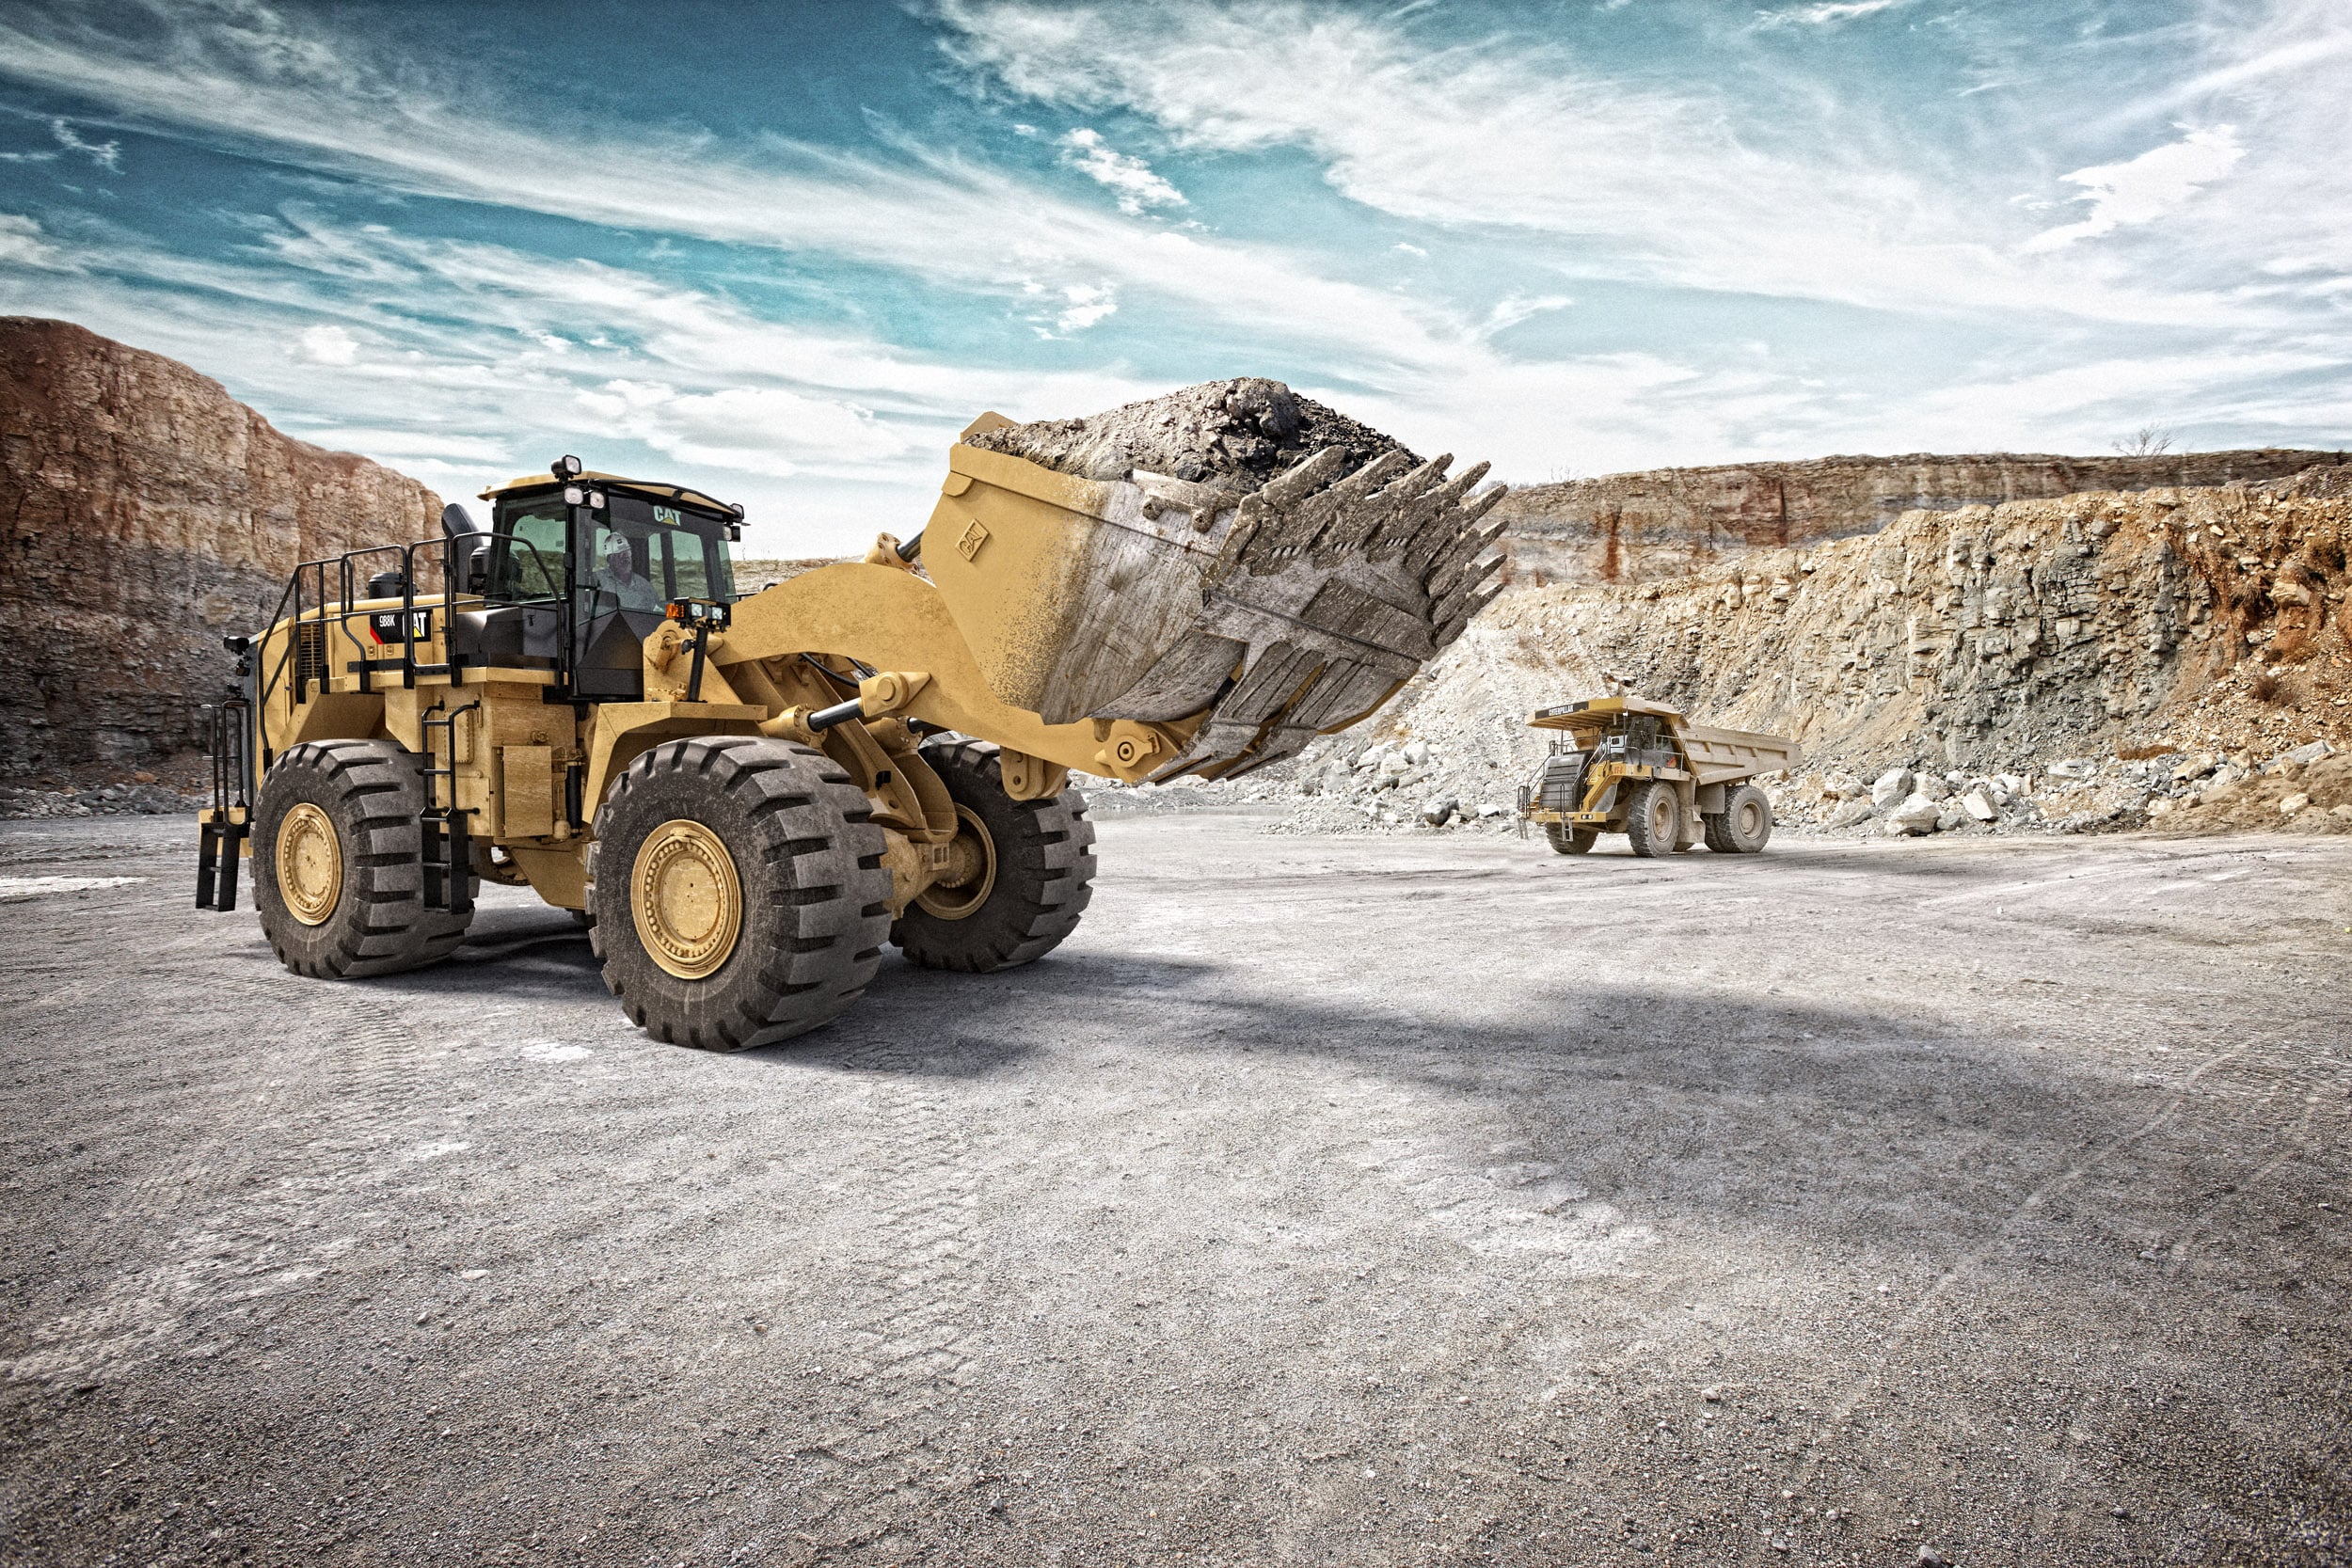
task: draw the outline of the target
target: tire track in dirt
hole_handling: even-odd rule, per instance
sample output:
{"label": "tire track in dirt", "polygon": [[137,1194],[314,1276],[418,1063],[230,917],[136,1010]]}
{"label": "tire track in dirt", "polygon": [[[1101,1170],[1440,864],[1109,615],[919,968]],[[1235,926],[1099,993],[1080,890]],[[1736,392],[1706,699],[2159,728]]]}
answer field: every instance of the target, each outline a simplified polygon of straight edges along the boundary
{"label": "tire track in dirt", "polygon": [[871,1075],[875,1121],[859,1171],[874,1196],[872,1232],[851,1262],[856,1304],[849,1315],[844,1341],[854,1358],[844,1387],[850,1402],[803,1455],[828,1462],[812,1487],[814,1508],[798,1529],[820,1557],[856,1557],[873,1548],[897,1560],[914,1546],[934,1498],[966,1490],[980,1478],[977,1460],[951,1438],[959,1398],[973,1378],[980,1348],[977,1316],[983,1293],[981,1236],[977,1212],[985,1153],[951,1095],[923,1075],[920,1054],[909,1046],[880,1046],[847,1055],[844,1066]]}
{"label": "tire track in dirt", "polygon": [[[307,1096],[288,1101],[282,1080],[262,1080],[256,1100],[278,1099],[276,1113],[289,1133],[306,1122],[337,1128],[322,1136],[254,1140],[250,1124],[217,1115],[217,1101],[228,1086],[217,1077],[200,1078],[166,1089],[141,1088],[151,1112],[194,1127],[184,1136],[142,1138],[138,1170],[117,1180],[99,1220],[151,1228],[157,1239],[142,1251],[151,1261],[100,1283],[66,1312],[29,1330],[26,1351],[0,1369],[0,1376],[70,1386],[117,1379],[165,1354],[206,1359],[223,1349],[219,1339],[191,1339],[214,1314],[311,1285],[391,1214],[347,1201],[358,1191],[393,1182],[412,1162],[400,1151],[419,1125],[421,1066],[437,1050],[405,1008],[359,988],[335,988],[330,999],[292,993],[321,989],[288,976],[210,974],[204,979],[211,993],[240,992],[254,1027],[268,1028],[269,1014],[295,1008],[337,1045],[352,1041],[357,1071],[329,1079],[324,1101],[316,1078],[306,1079]],[[303,1238],[330,1205],[343,1223],[313,1242]],[[201,1097],[194,1115],[175,1114]]]}
{"label": "tire track in dirt", "polygon": [[[1497,1126],[1441,1125],[1429,1100],[1388,1078],[1367,1077],[1348,1085],[1358,1140],[1349,1157],[1358,1168],[1396,1187],[1434,1231],[1483,1259],[1516,1264],[1538,1278],[1583,1277],[1617,1272],[1629,1256],[1657,1241],[1651,1228],[1594,1196],[1564,1164],[1524,1157],[1527,1140]],[[1496,1156],[1489,1164],[1468,1152],[1482,1148]]]}
{"label": "tire track in dirt", "polygon": [[1933,1310],[1947,1303],[1963,1283],[1978,1275],[1986,1260],[2014,1244],[2010,1232],[2022,1217],[2042,1207],[2170,1122],[2190,1101],[2200,1079],[2243,1055],[2248,1047],[2241,1045],[2208,1057],[2182,1079],[2166,1103],[2128,1131],[2100,1146],[2092,1154],[2046,1178],[1991,1227],[1990,1234],[1947,1267],[1877,1344],[1870,1370],[1851,1383],[1824,1416],[1810,1423],[1810,1436],[1801,1445],[1804,1455],[1787,1485],[1802,1494],[1813,1484],[1822,1463],[1821,1456],[1866,1400],[1883,1390],[1888,1369],[1898,1354],[1914,1343]]}

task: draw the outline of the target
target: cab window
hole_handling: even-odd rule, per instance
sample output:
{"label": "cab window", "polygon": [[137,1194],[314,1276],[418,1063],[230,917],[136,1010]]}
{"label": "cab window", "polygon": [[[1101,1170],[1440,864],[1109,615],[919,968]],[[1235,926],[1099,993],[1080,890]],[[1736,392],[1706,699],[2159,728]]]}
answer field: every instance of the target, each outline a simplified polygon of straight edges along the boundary
{"label": "cab window", "polygon": [[727,545],[721,539],[676,528],[666,532],[673,598],[729,601],[734,597]]}
{"label": "cab window", "polygon": [[566,508],[560,495],[516,506],[500,517],[491,596],[510,601],[560,598],[568,587],[565,553]]}
{"label": "cab window", "polygon": [[[598,550],[617,552],[626,540],[632,572],[642,578],[660,605],[677,598],[731,600],[734,596],[727,545],[723,533],[723,522],[701,513],[658,503],[638,496],[615,492],[598,521]],[[619,562],[598,555],[598,586],[612,590],[607,572],[620,577]]]}

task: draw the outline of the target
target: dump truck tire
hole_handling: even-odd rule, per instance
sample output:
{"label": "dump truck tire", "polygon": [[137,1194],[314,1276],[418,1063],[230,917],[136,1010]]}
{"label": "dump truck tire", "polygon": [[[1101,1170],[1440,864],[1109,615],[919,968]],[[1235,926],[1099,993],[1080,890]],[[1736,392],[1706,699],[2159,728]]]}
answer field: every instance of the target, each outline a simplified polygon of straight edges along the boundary
{"label": "dump truck tire", "polygon": [[1658,859],[1673,853],[1678,841],[1680,825],[1680,801],[1672,784],[1660,781],[1645,781],[1636,785],[1627,808],[1626,832],[1635,855]]}
{"label": "dump truck tire", "polygon": [[1773,822],[1770,800],[1761,789],[1751,784],[1741,784],[1729,792],[1724,812],[1706,817],[1708,846],[1711,851],[1725,853],[1752,853],[1761,850],[1769,841]]}
{"label": "dump truck tire", "polygon": [[1571,828],[1568,824],[1546,823],[1545,830],[1547,838],[1552,849],[1561,855],[1581,855],[1588,853],[1597,842],[1598,831],[1593,828]]}
{"label": "dump truck tire", "polygon": [[425,909],[419,815],[425,805],[421,758],[390,741],[349,739],[299,744],[277,758],[265,778],[253,816],[253,893],[264,935],[286,968],[311,977],[340,979],[400,973],[441,960],[462,942],[470,916]]}
{"label": "dump truck tire", "polygon": [[1090,899],[1094,832],[1082,794],[1071,788],[1049,800],[1014,801],[1004,793],[995,744],[965,740],[924,746],[921,753],[942,779],[957,806],[962,828],[953,850],[961,880],[935,885],[916,899],[892,927],[891,938],[912,961],[929,968],[988,974],[1025,964],[1049,952],[1073,930]]}
{"label": "dump truck tire", "polygon": [[871,822],[868,798],[837,765],[812,747],[756,736],[719,736],[663,742],[638,757],[612,785],[596,815],[589,934],[607,985],[634,1022],[665,1042],[715,1051],[736,1051],[780,1041],[827,1024],[857,1000],[876,973],[888,926],[891,881],[882,830]]}

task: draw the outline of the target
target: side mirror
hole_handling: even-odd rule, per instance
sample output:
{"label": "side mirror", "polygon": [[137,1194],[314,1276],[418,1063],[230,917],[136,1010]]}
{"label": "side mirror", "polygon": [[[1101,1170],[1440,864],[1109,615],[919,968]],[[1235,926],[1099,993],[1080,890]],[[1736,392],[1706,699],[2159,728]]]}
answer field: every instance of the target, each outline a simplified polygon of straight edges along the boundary
{"label": "side mirror", "polygon": [[479,526],[461,503],[452,503],[444,507],[440,516],[441,527],[444,535],[452,538],[482,531]]}
{"label": "side mirror", "polygon": [[490,544],[486,538],[469,553],[464,574],[467,592],[477,594],[487,594]]}

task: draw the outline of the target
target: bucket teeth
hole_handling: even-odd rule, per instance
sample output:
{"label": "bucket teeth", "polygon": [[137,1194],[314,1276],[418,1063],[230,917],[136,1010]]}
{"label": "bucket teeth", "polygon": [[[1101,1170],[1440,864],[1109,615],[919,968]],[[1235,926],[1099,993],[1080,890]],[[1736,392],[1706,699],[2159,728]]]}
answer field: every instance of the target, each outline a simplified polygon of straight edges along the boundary
{"label": "bucket teeth", "polygon": [[1449,478],[1451,453],[1418,463],[1392,450],[1349,471],[1343,449],[1320,451],[1241,501],[1216,562],[1203,575],[1200,630],[1248,650],[1215,707],[1185,748],[1152,776],[1232,776],[1295,753],[1314,735],[1355,721],[1378,705],[1460,630],[1492,594],[1501,556],[1490,548],[1502,525],[1486,518],[1506,487],[1477,488],[1489,470],[1483,461]]}

